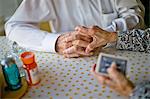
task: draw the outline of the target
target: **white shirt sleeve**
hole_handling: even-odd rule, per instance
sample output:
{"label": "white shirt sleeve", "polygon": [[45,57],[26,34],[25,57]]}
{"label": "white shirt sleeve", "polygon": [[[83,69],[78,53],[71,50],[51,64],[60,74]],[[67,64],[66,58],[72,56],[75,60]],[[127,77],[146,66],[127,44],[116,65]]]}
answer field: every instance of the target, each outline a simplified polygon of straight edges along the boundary
{"label": "white shirt sleeve", "polygon": [[[49,52],[55,52],[55,44],[57,39],[60,35],[61,34],[49,33],[45,31],[40,30],[38,26],[39,22],[48,21],[53,20],[55,16],[55,11],[54,13],[53,4],[52,6],[51,2],[47,2],[47,0],[23,0],[22,4],[20,6],[12,17],[5,25],[6,35],[9,39],[17,42],[20,46],[28,48],[33,50]],[[49,7],[48,5],[49,3]]]}
{"label": "white shirt sleeve", "polygon": [[125,0],[116,0],[116,8],[119,14],[118,16],[120,17],[112,21],[112,24],[106,28],[104,29],[110,32],[119,31],[125,31],[130,30],[134,28],[144,28],[144,16],[145,10],[142,4],[139,0],[130,0],[130,2],[126,2]]}

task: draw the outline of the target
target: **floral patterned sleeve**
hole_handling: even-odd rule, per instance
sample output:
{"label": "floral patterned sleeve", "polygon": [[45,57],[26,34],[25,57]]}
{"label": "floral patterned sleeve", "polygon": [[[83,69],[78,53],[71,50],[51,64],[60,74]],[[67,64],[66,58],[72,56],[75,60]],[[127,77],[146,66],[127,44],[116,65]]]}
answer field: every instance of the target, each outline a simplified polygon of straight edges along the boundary
{"label": "floral patterned sleeve", "polygon": [[150,81],[145,81],[145,82],[137,85],[130,96],[130,99],[150,99]]}
{"label": "floral patterned sleeve", "polygon": [[145,30],[135,29],[131,31],[125,32],[118,32],[118,39],[116,47],[118,49],[128,50],[135,51],[145,52],[150,53],[150,28],[148,29],[147,29],[144,31]]}

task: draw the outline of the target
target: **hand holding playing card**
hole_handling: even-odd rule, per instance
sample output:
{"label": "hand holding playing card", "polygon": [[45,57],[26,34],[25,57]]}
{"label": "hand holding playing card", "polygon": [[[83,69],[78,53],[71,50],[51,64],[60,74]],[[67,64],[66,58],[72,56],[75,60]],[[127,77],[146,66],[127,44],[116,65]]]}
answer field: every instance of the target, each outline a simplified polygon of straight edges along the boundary
{"label": "hand holding playing card", "polygon": [[117,69],[125,75],[126,74],[126,70],[127,62],[128,59],[124,57],[112,55],[103,53],[100,53],[98,58],[97,63],[96,72],[99,73],[100,73],[107,76],[108,74],[107,70],[111,65],[114,61],[115,62],[117,66]]}
{"label": "hand holding playing card", "polygon": [[108,75],[109,76],[105,76],[100,74],[96,72],[95,71],[96,65],[93,66],[91,70],[91,74],[97,79],[100,84],[109,86],[110,88],[122,95],[129,96],[132,92],[134,88],[134,86],[131,81],[128,80],[122,73],[117,70],[117,67],[115,63],[114,63],[107,69]]}

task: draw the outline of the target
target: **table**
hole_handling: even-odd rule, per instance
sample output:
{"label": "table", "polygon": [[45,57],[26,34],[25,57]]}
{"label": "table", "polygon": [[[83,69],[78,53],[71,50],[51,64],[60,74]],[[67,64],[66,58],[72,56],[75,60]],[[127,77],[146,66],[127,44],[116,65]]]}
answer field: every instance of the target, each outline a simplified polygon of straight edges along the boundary
{"label": "table", "polygon": [[[23,98],[31,98],[35,99],[39,98],[46,99],[128,99],[128,97],[124,97],[119,95],[118,94],[107,87],[99,84],[96,79],[92,78],[94,77],[90,75],[90,70],[92,65],[96,63],[97,59],[97,56],[88,57],[80,58],[75,58],[67,59],[60,55],[51,53],[38,52],[34,51],[34,52],[36,56],[36,61],[38,65],[39,70],[41,79],[41,81],[38,85],[30,87],[26,93]],[[113,54],[117,56],[120,56],[127,57],[129,60],[127,68],[127,77],[131,80],[136,84],[141,82],[145,80],[150,80],[150,54],[139,52],[124,51],[113,49],[108,48],[108,49],[103,50],[103,52]],[[9,49],[7,45],[7,41],[9,41],[4,37],[0,37],[0,48],[6,51]],[[2,53],[0,57],[2,57]]]}

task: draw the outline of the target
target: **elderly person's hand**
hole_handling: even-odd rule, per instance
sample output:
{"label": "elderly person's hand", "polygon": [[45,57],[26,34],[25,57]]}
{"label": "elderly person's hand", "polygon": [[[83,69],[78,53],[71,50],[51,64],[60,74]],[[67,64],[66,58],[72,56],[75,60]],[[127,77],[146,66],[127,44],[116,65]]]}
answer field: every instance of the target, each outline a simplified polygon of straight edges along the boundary
{"label": "elderly person's hand", "polygon": [[87,36],[79,34],[79,32],[75,31],[74,32],[66,33],[60,36],[57,41],[56,46],[56,50],[58,53],[63,55],[68,58],[75,57],[86,56],[90,56],[94,53],[86,53],[85,50],[88,45],[89,45],[92,40],[93,39],[89,36]]}
{"label": "elderly person's hand", "polygon": [[128,80],[121,72],[117,71],[117,68],[114,62],[109,69],[108,67],[108,77],[107,77],[103,75],[101,75],[95,72],[95,69],[96,65],[92,67],[91,72],[92,75],[97,79],[100,84],[109,86],[109,87],[120,94],[125,96],[129,96],[132,92],[134,88],[134,87],[131,81]]}
{"label": "elderly person's hand", "polygon": [[102,29],[97,26],[94,26],[90,28],[85,27],[81,26],[77,26],[75,30],[79,32],[80,34],[84,35],[88,36],[87,35],[92,37],[92,39],[93,39],[91,43],[87,46],[86,51],[88,53],[98,47],[106,45],[107,43],[114,42],[116,41],[117,37],[116,33],[114,33],[108,32]]}

